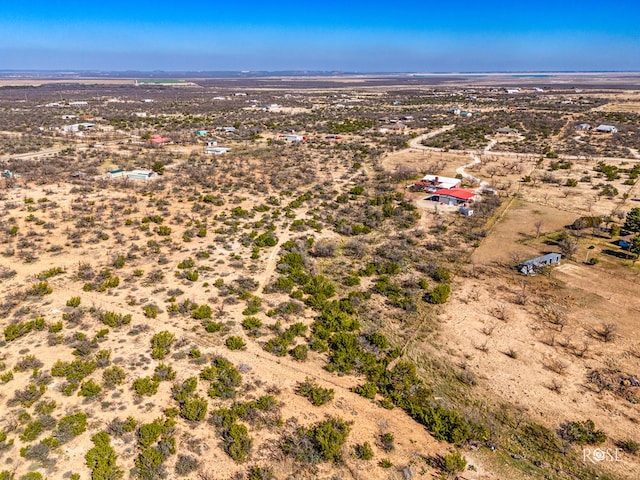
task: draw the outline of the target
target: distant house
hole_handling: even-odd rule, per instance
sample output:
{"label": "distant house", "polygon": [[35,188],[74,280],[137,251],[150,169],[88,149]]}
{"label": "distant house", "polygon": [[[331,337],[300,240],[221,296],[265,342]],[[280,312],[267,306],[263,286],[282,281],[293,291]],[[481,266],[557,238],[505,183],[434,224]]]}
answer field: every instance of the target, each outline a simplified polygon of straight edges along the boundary
{"label": "distant house", "polygon": [[205,130],[197,130],[195,134],[197,135],[195,136],[200,136],[207,137],[209,134],[209,132]]}
{"label": "distant house", "polygon": [[86,101],[74,101],[69,103],[69,106],[84,106],[88,105],[88,102]]}
{"label": "distant house", "polygon": [[230,148],[224,147],[207,147],[209,148],[205,148],[204,153],[207,154],[212,154],[217,155],[224,154],[231,150]]}
{"label": "distant house", "polygon": [[461,113],[461,109],[456,107],[457,108],[452,108],[448,110],[448,114],[449,113],[456,115],[460,115]]}
{"label": "distant house", "polygon": [[596,129],[597,132],[604,133],[609,133],[613,134],[618,132],[618,131],[617,127],[611,125],[607,125],[601,124]]}
{"label": "distant house", "polygon": [[207,147],[213,147],[217,146],[218,142],[216,141],[207,141],[205,145]]}
{"label": "distant house", "polygon": [[471,112],[465,111],[461,111],[460,114],[460,116],[465,117],[472,117],[473,114]]}
{"label": "distant house", "polygon": [[520,93],[520,89],[518,88],[506,88],[505,91],[508,94],[516,94]]}
{"label": "distant house", "polygon": [[518,267],[520,272],[526,275],[534,275],[536,270],[547,266],[558,265],[560,264],[561,254],[557,253],[550,253],[545,255],[528,260],[521,263]]}
{"label": "distant house", "polygon": [[582,131],[586,131],[591,130],[592,126],[588,123],[582,123],[577,126],[577,129]]}
{"label": "distant house", "polygon": [[460,188],[453,188],[451,189],[444,189],[436,190],[429,199],[443,204],[455,206],[463,205],[473,201],[477,194],[474,191]]}
{"label": "distant house", "polygon": [[85,122],[84,123],[80,123],[64,126],[62,128],[64,132],[77,132],[89,129],[95,126],[94,125],[93,123]]}
{"label": "distant house", "polygon": [[400,118],[401,121],[413,121],[414,119],[414,117],[410,115],[408,115]]}
{"label": "distant house", "polygon": [[127,173],[127,178],[134,180],[147,180],[158,177],[158,175],[156,172],[149,170],[134,170]]}
{"label": "distant house", "polygon": [[234,133],[238,130],[234,127],[232,126],[226,126],[228,127],[223,127],[222,130],[226,133]]}
{"label": "distant house", "polygon": [[518,135],[519,133],[520,132],[516,129],[505,127],[503,128],[499,128],[497,131],[498,134],[505,135]]}
{"label": "distant house", "polygon": [[259,108],[264,111],[278,112],[281,110],[281,106],[278,104],[271,104],[269,105],[265,105]]}
{"label": "distant house", "polygon": [[306,141],[306,136],[294,134],[287,134],[285,135],[279,135],[279,138],[285,141],[286,142],[301,142]]}
{"label": "distant house", "polygon": [[152,135],[147,142],[156,145],[160,145],[171,142],[171,139],[167,137],[163,137],[162,135],[154,134],[156,135]]}
{"label": "distant house", "polygon": [[401,123],[394,123],[396,124],[392,124],[384,125],[379,128],[379,132],[382,133],[400,133],[404,132],[407,128],[407,126]]}

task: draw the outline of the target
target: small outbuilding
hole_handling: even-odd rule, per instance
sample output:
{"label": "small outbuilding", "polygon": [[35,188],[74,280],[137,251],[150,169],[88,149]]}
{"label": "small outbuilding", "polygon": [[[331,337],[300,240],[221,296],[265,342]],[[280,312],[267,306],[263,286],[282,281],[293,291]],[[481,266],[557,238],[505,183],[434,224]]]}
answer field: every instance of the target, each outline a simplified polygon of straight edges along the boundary
{"label": "small outbuilding", "polygon": [[591,130],[592,126],[588,123],[582,123],[577,126],[577,128],[578,130],[585,131]]}

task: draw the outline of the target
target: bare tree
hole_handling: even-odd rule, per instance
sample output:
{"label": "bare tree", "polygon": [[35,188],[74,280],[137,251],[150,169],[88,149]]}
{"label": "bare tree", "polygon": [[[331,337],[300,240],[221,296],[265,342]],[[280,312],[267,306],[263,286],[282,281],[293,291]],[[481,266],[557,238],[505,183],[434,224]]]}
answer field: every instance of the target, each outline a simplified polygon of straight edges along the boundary
{"label": "bare tree", "polygon": [[541,220],[536,220],[538,221],[534,222],[535,233],[535,237],[538,238],[539,238],[541,231],[541,229],[543,225],[543,221]]}

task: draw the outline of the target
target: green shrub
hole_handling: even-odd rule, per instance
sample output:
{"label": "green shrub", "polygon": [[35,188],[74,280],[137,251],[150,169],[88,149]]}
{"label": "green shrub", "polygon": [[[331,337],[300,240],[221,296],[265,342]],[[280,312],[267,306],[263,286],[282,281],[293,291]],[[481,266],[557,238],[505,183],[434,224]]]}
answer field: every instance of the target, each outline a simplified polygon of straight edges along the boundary
{"label": "green shrub", "polygon": [[354,454],[358,459],[363,460],[371,460],[373,457],[373,451],[371,446],[367,441],[362,444],[356,444],[354,447]]}
{"label": "green shrub", "polygon": [[96,384],[92,379],[88,381],[81,384],[80,389],[78,393],[79,396],[88,397],[94,397],[100,394],[102,387],[98,384]]}
{"label": "green shrub", "polygon": [[157,318],[159,310],[157,306],[155,305],[148,305],[143,307],[143,312],[145,316],[145,317],[150,318],[152,319]]}
{"label": "green shrub", "polygon": [[197,381],[198,381],[196,377],[189,377],[180,384],[174,384],[172,388],[172,396],[177,402],[181,404],[185,402],[191,395],[195,390],[197,386]]}
{"label": "green shrub", "polygon": [[125,373],[123,369],[117,366],[112,367],[108,368],[103,371],[103,380],[105,388],[111,389],[119,385],[124,381],[125,377]]}
{"label": "green shrub", "polygon": [[442,284],[437,286],[428,294],[426,299],[428,303],[435,304],[442,304],[446,302],[451,292],[451,288],[449,284]]}
{"label": "green shrub", "polygon": [[276,478],[271,467],[267,466],[261,466],[255,465],[249,469],[247,473],[247,480],[275,480]]}
{"label": "green shrub", "polygon": [[158,441],[162,435],[166,434],[169,428],[171,428],[174,422],[169,419],[157,418],[152,422],[147,424],[143,424],[138,428],[137,435],[138,442],[140,447],[149,447]]}
{"label": "green shrub", "polygon": [[180,411],[180,415],[187,420],[193,422],[198,422],[204,419],[207,411],[208,404],[207,400],[198,396],[194,396],[196,397],[187,398],[181,406]]}
{"label": "green shrub", "polygon": [[52,277],[65,273],[65,270],[61,267],[54,267],[39,273],[36,277],[41,280],[45,280]]}
{"label": "green shrub", "polygon": [[195,265],[195,261],[190,257],[188,257],[188,258],[182,261],[178,264],[178,268],[181,269],[186,269],[193,268]]}
{"label": "green shrub", "polygon": [[111,350],[104,349],[97,352],[95,356],[96,365],[101,368],[108,366],[111,362],[110,358],[111,354]]}
{"label": "green shrub", "polygon": [[242,322],[242,328],[250,332],[255,332],[261,328],[262,324],[261,320],[255,317],[246,317]]}
{"label": "green shrub", "polygon": [[220,322],[207,321],[204,326],[206,331],[209,333],[215,333],[221,331],[224,325]]}
{"label": "green shrub", "polygon": [[596,430],[594,422],[590,419],[585,421],[567,422],[561,429],[561,436],[572,443],[577,443],[582,445],[587,444],[599,444],[604,442],[607,438],[606,434],[601,430]]}
{"label": "green shrub", "polygon": [[211,382],[210,387],[208,391],[209,395],[213,398],[219,397],[224,399],[234,397],[236,388],[240,386],[242,378],[239,372],[229,361],[221,357],[216,357],[213,361],[211,366],[205,368],[200,374],[200,378]]}
{"label": "green shrub", "polygon": [[306,463],[318,463],[324,461],[331,461],[338,462],[342,459],[341,451],[350,431],[349,425],[340,418],[332,417],[309,427],[299,427],[292,437],[285,437],[281,445],[282,450],[288,455],[299,461]]}
{"label": "green shrub", "polygon": [[112,265],[113,267],[118,269],[123,267],[126,263],[127,257],[121,254],[120,254],[113,260]]}
{"label": "green shrub", "polygon": [[394,435],[392,433],[386,432],[388,433],[381,434],[379,438],[380,444],[380,446],[384,452],[389,452],[395,449],[394,443],[395,439],[394,440]]}
{"label": "green shrub", "polygon": [[152,339],[152,351],[151,355],[153,359],[163,359],[168,353],[175,340],[175,336],[171,333],[167,331],[163,331],[154,335]]}
{"label": "green shrub", "polygon": [[168,236],[172,233],[172,229],[169,226],[161,225],[155,228],[155,232],[160,236]]}
{"label": "green shrub", "polygon": [[300,344],[302,345],[298,345],[292,349],[291,348],[290,354],[293,358],[293,359],[297,361],[302,362],[306,361],[308,357],[308,348],[306,345]]}
{"label": "green shrub", "polygon": [[246,344],[242,338],[238,336],[230,336],[225,340],[225,344],[229,350],[238,350],[243,349],[246,345]]}
{"label": "green shrub", "polygon": [[208,319],[212,318],[212,311],[211,307],[205,304],[203,304],[198,306],[194,305],[195,308],[192,308],[191,313],[192,318],[199,320]]}
{"label": "green shrub", "polygon": [[35,330],[42,331],[46,326],[45,322],[43,318],[37,318],[35,319],[10,325],[7,326],[4,331],[5,341],[12,341],[25,335]]}
{"label": "green shrub", "polygon": [[159,381],[152,377],[146,376],[148,377],[142,377],[135,380],[132,385],[135,392],[139,395],[144,395],[151,396],[156,394],[159,385]]}
{"label": "green shrub", "polygon": [[352,390],[357,394],[369,399],[374,399],[376,395],[377,391],[377,387],[375,383],[367,382],[364,384],[356,387]]}
{"label": "green shrub", "polygon": [[120,326],[129,324],[131,322],[132,316],[131,314],[120,314],[113,312],[108,311],[104,312],[100,312],[98,316],[99,320],[103,323],[113,328],[116,328]]}
{"label": "green shrub", "polygon": [[247,307],[242,311],[243,315],[253,315],[258,313],[262,303],[260,298],[252,295],[250,295],[247,300]]}
{"label": "green shrub", "polygon": [[53,288],[49,285],[47,281],[42,281],[32,285],[26,292],[28,296],[37,296],[41,297],[53,293]]}
{"label": "green shrub", "polygon": [[223,444],[225,452],[234,460],[239,463],[246,461],[252,447],[253,441],[249,435],[245,425],[234,423],[223,433]]}
{"label": "green shrub", "polygon": [[42,433],[43,429],[42,423],[37,420],[27,424],[24,428],[23,432],[20,436],[20,439],[24,442],[32,442]]}
{"label": "green shrub", "polygon": [[61,332],[63,328],[63,324],[62,321],[58,321],[58,322],[50,324],[48,327],[48,332],[51,333],[57,333]]}
{"label": "green shrub", "polygon": [[40,415],[48,415],[52,413],[55,409],[57,405],[55,401],[51,400],[52,401],[42,401],[35,405],[34,412]]}
{"label": "green shrub", "polygon": [[172,381],[176,378],[176,373],[172,366],[161,363],[156,366],[154,370],[154,379],[160,381]]}
{"label": "green shrub", "polygon": [[640,453],[640,442],[635,441],[632,439],[616,442],[617,446],[626,452],[634,455]]}
{"label": "green shrub", "polygon": [[166,470],[163,464],[165,457],[157,448],[144,448],[134,461],[135,468],[133,474],[142,480],[153,480],[167,477]]}
{"label": "green shrub", "polygon": [[23,475],[19,477],[19,480],[44,480],[44,477],[38,472],[30,472],[28,473]]}
{"label": "green shrub", "polygon": [[330,401],[334,398],[334,390],[321,387],[315,383],[312,379],[308,378],[303,382],[297,384],[296,393],[308,399],[313,405],[318,406],[322,405]]}
{"label": "green shrub", "polygon": [[464,457],[457,450],[444,456],[441,463],[442,468],[443,472],[449,475],[454,475],[464,471],[466,466],[466,461]]}
{"label": "green shrub", "polygon": [[122,478],[124,474],[123,470],[117,466],[117,454],[110,444],[110,437],[108,433],[104,432],[100,432],[92,436],[91,440],[95,446],[85,454],[85,461],[87,466],[91,471],[91,478],[95,480],[116,480]]}
{"label": "green shrub", "polygon": [[69,383],[77,384],[87,376],[94,372],[97,368],[97,364],[95,360],[87,360],[77,359],[70,362],[66,362],[59,360],[54,363],[51,369],[51,375],[65,377]]}
{"label": "green shrub", "polygon": [[81,434],[86,430],[87,422],[87,415],[80,411],[79,413],[68,415],[62,418],[58,423],[58,425],[54,433],[54,437],[61,443],[65,443],[70,440]]}

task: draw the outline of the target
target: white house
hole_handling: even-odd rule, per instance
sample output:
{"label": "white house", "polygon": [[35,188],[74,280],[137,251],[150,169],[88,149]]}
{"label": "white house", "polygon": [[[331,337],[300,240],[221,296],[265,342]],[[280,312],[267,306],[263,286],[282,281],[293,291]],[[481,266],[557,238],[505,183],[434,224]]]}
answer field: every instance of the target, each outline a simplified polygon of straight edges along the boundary
{"label": "white house", "polygon": [[127,174],[127,178],[134,180],[147,180],[158,177],[158,175],[156,172],[149,170],[133,170]]}
{"label": "white house", "polygon": [[609,133],[613,134],[618,132],[618,131],[617,127],[611,125],[607,125],[601,124],[596,129],[597,132],[604,133]]}
{"label": "white house", "polygon": [[401,123],[396,123],[394,124],[384,125],[379,128],[379,132],[382,133],[400,133],[404,132],[407,128],[407,126]]}
{"label": "white house", "polygon": [[501,128],[497,129],[497,133],[503,135],[515,135],[519,134],[519,131],[516,129],[504,127],[505,128]]}
{"label": "white house", "polygon": [[94,127],[94,123],[83,122],[85,123],[81,123],[64,126],[62,128],[64,132],[78,132],[82,130],[90,129],[90,128]]}
{"label": "white house", "polygon": [[279,135],[279,138],[287,142],[302,142],[306,140],[306,137],[302,135],[292,134],[288,134],[286,135]]}
{"label": "white house", "polygon": [[211,154],[218,155],[227,153],[230,149],[231,148],[223,147],[208,147],[210,148],[205,148],[204,153],[207,154]]}
{"label": "white house", "polygon": [[438,190],[459,188],[461,185],[461,180],[457,178],[439,176],[427,174],[418,182],[411,186],[416,190],[433,192]]}

